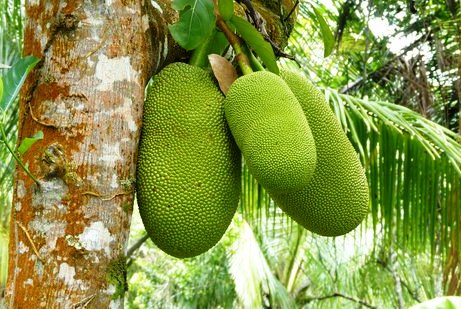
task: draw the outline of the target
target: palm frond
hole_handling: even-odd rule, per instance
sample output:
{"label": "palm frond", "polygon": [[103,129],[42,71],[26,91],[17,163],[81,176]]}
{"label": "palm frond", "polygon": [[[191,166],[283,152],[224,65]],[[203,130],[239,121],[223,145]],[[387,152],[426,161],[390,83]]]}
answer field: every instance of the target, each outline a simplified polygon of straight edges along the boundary
{"label": "palm frond", "polygon": [[[21,54],[23,35],[23,20],[22,5],[20,0],[0,0],[0,64],[11,65],[18,61]],[[9,152],[5,149],[6,147],[0,146],[0,288],[6,285],[6,280],[8,253],[8,234],[7,229],[12,195],[14,162]],[[5,130],[8,138],[14,143],[17,137],[18,104],[13,104],[12,108],[6,112],[6,121]],[[0,69],[0,77],[4,74],[5,70]]]}
{"label": "palm frond", "polygon": [[249,224],[243,219],[236,218],[233,222],[233,228],[238,230],[238,236],[228,250],[229,267],[229,271],[234,281],[237,297],[239,301],[239,305],[244,308],[258,308],[264,306],[276,305],[281,308],[292,308],[293,304],[292,301],[283,285],[277,279],[272,272],[255,236]]}
{"label": "palm frond", "polygon": [[367,173],[372,201],[372,215],[374,229],[379,221],[384,223],[386,239],[394,239],[403,246],[409,244],[414,248],[425,248],[428,244],[434,254],[438,240],[446,255],[452,245],[451,241],[459,231],[459,215],[461,206],[459,198],[454,198],[459,192],[461,177],[461,137],[449,130],[404,107],[385,102],[369,101],[341,94],[331,89],[326,89],[325,94],[354,146],[359,152]]}

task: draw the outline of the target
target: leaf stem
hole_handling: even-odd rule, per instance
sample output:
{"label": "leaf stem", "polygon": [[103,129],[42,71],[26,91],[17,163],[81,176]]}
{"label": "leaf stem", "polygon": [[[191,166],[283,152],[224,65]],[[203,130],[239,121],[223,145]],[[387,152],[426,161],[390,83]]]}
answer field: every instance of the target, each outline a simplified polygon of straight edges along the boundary
{"label": "leaf stem", "polygon": [[21,159],[17,156],[15,152],[10,146],[8,143],[8,139],[6,135],[6,133],[4,129],[3,123],[0,123],[1,139],[8,150],[16,161],[27,174],[38,186],[40,186],[40,182],[29,170],[24,164]]}
{"label": "leaf stem", "polygon": [[219,13],[215,9],[216,19],[216,24],[218,28],[222,30],[222,31],[233,48],[235,52],[237,62],[243,74],[246,75],[253,73],[251,66],[250,61],[246,54],[244,52],[243,48],[243,44],[240,38],[235,34],[233,32],[222,18]]}

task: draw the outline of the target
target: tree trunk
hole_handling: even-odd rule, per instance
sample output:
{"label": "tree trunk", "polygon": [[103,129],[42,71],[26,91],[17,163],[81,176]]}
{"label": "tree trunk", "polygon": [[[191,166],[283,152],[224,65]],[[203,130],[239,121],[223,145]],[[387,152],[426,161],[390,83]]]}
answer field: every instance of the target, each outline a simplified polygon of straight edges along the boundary
{"label": "tree trunk", "polygon": [[[142,114],[145,86],[152,73],[185,55],[167,34],[167,26],[176,16],[169,6],[169,0],[163,2],[126,0],[98,1],[35,1],[26,2],[26,20],[24,44],[24,55],[36,55],[41,61],[29,76],[21,92],[19,124],[19,141],[41,130],[45,138],[38,142],[24,155],[23,160],[40,180],[39,186],[20,169],[16,171],[10,230],[8,279],[6,293],[7,308],[108,308],[123,307],[123,295],[127,288],[125,255],[135,189],[135,167]],[[285,1],[276,21],[267,32],[279,44],[286,41],[294,20],[293,14],[287,27],[284,14],[290,11],[294,2]]]}
{"label": "tree trunk", "polygon": [[34,145],[24,157],[32,172],[41,179],[41,186],[36,185],[21,169],[16,174],[10,232],[10,255],[6,302],[9,308],[46,308],[87,306],[105,308],[110,306],[121,307],[125,288],[125,254],[134,195],[135,167],[145,85],[154,69],[163,63],[168,47],[166,41],[166,24],[159,15],[160,7],[155,11],[149,1],[29,1],[26,5],[26,20],[24,54],[37,56],[42,59],[24,85],[20,102],[20,140],[42,129],[45,138]]}

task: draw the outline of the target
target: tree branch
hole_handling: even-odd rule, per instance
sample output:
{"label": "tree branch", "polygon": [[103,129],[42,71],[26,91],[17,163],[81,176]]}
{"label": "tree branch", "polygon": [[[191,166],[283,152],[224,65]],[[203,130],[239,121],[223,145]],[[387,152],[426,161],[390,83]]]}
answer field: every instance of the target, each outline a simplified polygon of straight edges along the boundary
{"label": "tree branch", "polygon": [[390,272],[393,277],[395,281],[397,281],[396,276],[398,277],[398,280],[402,286],[406,288],[411,297],[419,303],[422,301],[418,298],[417,291],[412,291],[409,285],[398,276],[388,265],[388,262],[384,261],[380,259],[377,259],[376,262],[382,267],[386,270]]}
{"label": "tree branch", "polygon": [[146,234],[138,240],[137,240],[135,244],[130,247],[127,252],[126,257],[127,259],[131,257],[133,255],[135,251],[139,249],[142,245],[142,244],[150,237]]}
{"label": "tree branch", "polygon": [[405,48],[403,50],[400,54],[396,55],[383,65],[379,68],[368,74],[367,74],[366,78],[362,77],[359,78],[355,81],[341,88],[339,92],[342,93],[347,93],[355,89],[360,87],[364,83],[368,83],[371,77],[372,80],[381,79],[387,75],[391,69],[391,64],[400,59],[407,53],[417,47],[421,43],[425,42],[430,33],[425,36],[423,36]]}
{"label": "tree branch", "polygon": [[[254,25],[264,38],[264,39],[270,43],[275,53],[276,57],[283,57],[291,60],[295,60],[295,57],[291,55],[286,53],[278,46],[276,42],[273,41],[267,32],[263,25],[263,21],[261,17],[252,4],[250,0],[237,0],[238,3],[242,3],[248,10],[248,15],[251,19]],[[296,2],[290,13],[284,21],[290,17],[293,13],[299,2],[299,0],[296,0]]]}
{"label": "tree branch", "polygon": [[412,291],[408,284],[400,278],[400,281],[403,287],[405,287],[412,298],[419,303],[423,302],[421,301],[417,295],[417,291]]}
{"label": "tree branch", "polygon": [[316,301],[316,300],[319,301],[327,299],[336,297],[340,297],[359,304],[368,308],[376,308],[378,307],[369,304],[364,301],[345,295],[344,294],[335,292],[334,294],[317,297],[311,297],[307,299],[307,302]]}

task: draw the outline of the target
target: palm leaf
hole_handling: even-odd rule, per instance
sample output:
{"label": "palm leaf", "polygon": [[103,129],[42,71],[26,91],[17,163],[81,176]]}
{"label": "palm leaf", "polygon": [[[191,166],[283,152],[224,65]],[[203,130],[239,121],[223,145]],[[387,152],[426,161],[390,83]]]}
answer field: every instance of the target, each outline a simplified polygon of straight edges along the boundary
{"label": "palm leaf", "polygon": [[234,282],[239,305],[244,308],[258,308],[264,306],[271,305],[283,308],[293,308],[292,300],[285,288],[274,275],[250,226],[246,221],[237,217],[233,222],[232,228],[237,230],[238,237],[232,244],[228,250],[229,267],[229,271]]}
{"label": "palm leaf", "polygon": [[[384,223],[386,239],[391,239],[396,235],[398,243],[416,248],[423,249],[430,244],[431,251],[435,253],[437,234],[449,236],[440,243],[446,254],[451,245],[450,241],[459,229],[459,222],[453,214],[458,213],[461,205],[458,199],[452,197],[458,194],[461,176],[461,155],[460,136],[404,107],[384,102],[369,101],[342,94],[330,89],[325,90],[333,108],[343,114],[341,123],[356,149],[362,149],[360,153],[367,172],[372,200],[372,213],[375,228],[378,219]],[[392,227],[395,223],[398,232],[392,235]],[[339,104],[347,108],[338,109]]]}

